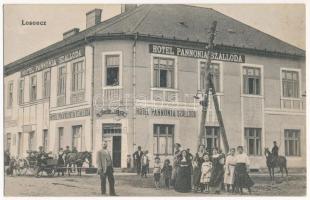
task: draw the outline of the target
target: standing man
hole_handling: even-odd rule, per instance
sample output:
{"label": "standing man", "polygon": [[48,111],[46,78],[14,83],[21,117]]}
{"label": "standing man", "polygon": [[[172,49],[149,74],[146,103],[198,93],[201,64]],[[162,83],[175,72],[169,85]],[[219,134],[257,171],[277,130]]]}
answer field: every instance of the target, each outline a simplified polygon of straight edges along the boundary
{"label": "standing man", "polygon": [[100,175],[101,185],[101,194],[104,195],[106,194],[106,177],[108,177],[109,185],[109,192],[110,196],[116,196],[114,185],[114,180],[112,163],[112,159],[110,153],[107,149],[107,142],[105,141],[103,141],[102,145],[102,149],[97,152],[97,160],[98,174]]}
{"label": "standing man", "polygon": [[140,175],[141,169],[141,160],[143,153],[141,149],[141,146],[138,146],[138,150],[133,154],[134,161],[136,164],[137,170],[137,174]]}
{"label": "standing man", "polygon": [[44,151],[43,146],[39,146],[39,151],[36,158],[37,158],[37,165],[38,169],[37,167],[36,177],[37,177],[41,176],[38,174],[43,170],[45,165],[46,165],[46,161],[47,155]]}

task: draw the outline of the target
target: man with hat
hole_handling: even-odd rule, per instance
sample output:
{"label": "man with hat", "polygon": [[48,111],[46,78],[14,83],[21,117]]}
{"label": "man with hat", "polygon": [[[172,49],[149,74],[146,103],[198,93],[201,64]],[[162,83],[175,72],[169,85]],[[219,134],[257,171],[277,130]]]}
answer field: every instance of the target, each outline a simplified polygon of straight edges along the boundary
{"label": "man with hat", "polygon": [[39,151],[36,157],[37,159],[37,164],[38,168],[37,170],[36,177],[39,177],[39,173],[44,169],[44,165],[48,164],[46,162],[47,155],[44,151],[43,146],[39,146]]}

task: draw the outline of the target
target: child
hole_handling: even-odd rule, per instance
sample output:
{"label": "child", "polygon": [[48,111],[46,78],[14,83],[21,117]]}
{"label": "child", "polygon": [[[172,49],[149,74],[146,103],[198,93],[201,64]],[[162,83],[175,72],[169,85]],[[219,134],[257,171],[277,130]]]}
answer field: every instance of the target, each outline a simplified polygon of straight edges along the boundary
{"label": "child", "polygon": [[212,163],[209,158],[209,155],[207,154],[206,153],[203,157],[204,162],[202,163],[201,170],[201,177],[200,181],[202,185],[203,185],[205,190],[203,191],[207,193],[209,192],[209,189],[208,185],[210,181],[212,167]]}
{"label": "child", "polygon": [[146,179],[147,175],[149,163],[148,153],[147,149],[143,154],[141,160],[141,164],[142,168],[141,173],[141,177],[143,177],[143,175]]}
{"label": "child", "polygon": [[159,186],[160,176],[161,168],[160,163],[160,159],[159,157],[155,157],[155,162],[153,171],[154,175],[154,180],[156,189],[159,189],[160,185]]}
{"label": "child", "polygon": [[164,165],[162,169],[161,170],[161,174],[162,172],[165,181],[165,185],[166,189],[169,189],[170,182],[172,174],[172,166],[170,165],[170,161],[171,160],[167,159],[164,161]]}

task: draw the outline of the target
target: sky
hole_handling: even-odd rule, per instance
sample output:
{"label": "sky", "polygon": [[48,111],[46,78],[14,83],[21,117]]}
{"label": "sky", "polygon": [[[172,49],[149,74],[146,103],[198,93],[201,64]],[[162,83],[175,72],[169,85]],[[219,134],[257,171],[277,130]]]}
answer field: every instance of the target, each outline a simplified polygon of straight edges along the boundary
{"label": "sky", "polygon": [[[8,64],[56,42],[62,40],[62,34],[66,31],[76,27],[83,31],[86,26],[86,12],[96,8],[102,9],[102,21],[119,14],[121,10],[120,5],[107,4],[73,5],[20,5],[4,5],[4,65]],[[302,4],[202,4],[194,6],[207,7],[212,8],[275,37],[302,49],[306,49],[305,36],[305,6]],[[22,26],[22,20],[39,21],[46,21],[46,26]]]}

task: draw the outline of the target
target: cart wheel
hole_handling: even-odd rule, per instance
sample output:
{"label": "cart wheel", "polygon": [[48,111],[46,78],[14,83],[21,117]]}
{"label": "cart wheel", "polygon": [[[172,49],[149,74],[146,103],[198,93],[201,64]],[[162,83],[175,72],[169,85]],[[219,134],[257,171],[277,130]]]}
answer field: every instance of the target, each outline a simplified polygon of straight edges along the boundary
{"label": "cart wheel", "polygon": [[26,175],[27,171],[28,171],[28,167],[26,166],[21,168],[17,171],[19,171],[19,175]]}
{"label": "cart wheel", "polygon": [[55,173],[55,168],[51,168],[46,170],[47,174],[49,177],[53,177]]}

